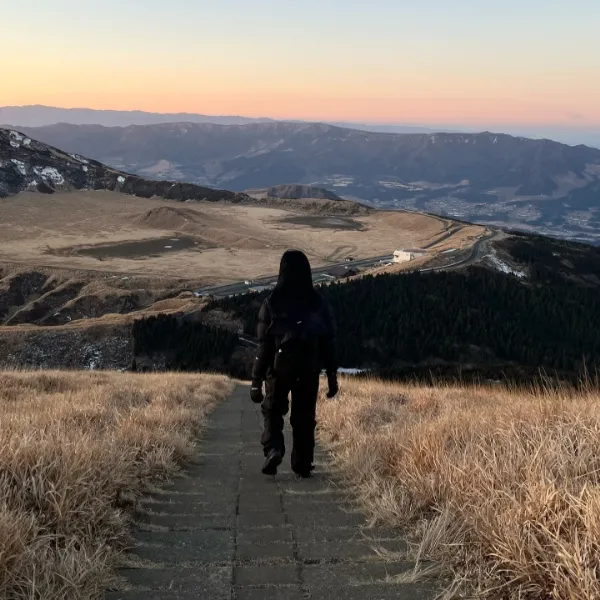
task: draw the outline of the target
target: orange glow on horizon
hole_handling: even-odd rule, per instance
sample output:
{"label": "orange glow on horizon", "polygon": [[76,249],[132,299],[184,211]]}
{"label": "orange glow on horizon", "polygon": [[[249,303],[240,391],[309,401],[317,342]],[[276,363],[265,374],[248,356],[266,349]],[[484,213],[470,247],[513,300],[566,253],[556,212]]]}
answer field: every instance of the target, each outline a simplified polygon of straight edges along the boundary
{"label": "orange glow on horizon", "polygon": [[[364,73],[341,69],[334,72],[297,70],[291,73],[273,68],[273,72],[220,74],[214,66],[202,68],[185,63],[167,69],[160,65],[148,65],[132,70],[116,68],[107,63],[79,64],[76,60],[65,66],[50,59],[22,57],[4,69],[0,105],[40,104],[63,107],[126,110],[173,113],[177,112],[322,121],[339,121],[460,125],[542,124],[582,126],[600,125],[600,80],[589,73],[569,71],[561,74],[562,85],[557,87],[552,77],[529,78],[510,72],[504,73],[502,79],[495,73],[479,74],[466,71],[456,74],[435,75],[417,70],[407,70],[391,80],[383,70]],[[44,72],[44,78],[23,77],[23,72]],[[577,110],[572,109],[575,97]]]}
{"label": "orange glow on horizon", "polygon": [[204,94],[197,97],[177,94],[173,97],[155,94],[112,92],[90,94],[64,93],[48,91],[44,93],[10,95],[0,94],[0,105],[28,105],[37,104],[67,108],[88,108],[100,110],[137,110],[162,113],[195,113],[209,115],[237,115],[255,118],[292,119],[319,121],[339,121],[381,123],[450,124],[476,125],[481,123],[498,124],[544,124],[582,126],[600,125],[600,115],[598,110],[590,110],[585,117],[571,114],[566,106],[553,106],[545,103],[524,105],[515,100],[472,98],[410,98],[392,99],[370,98],[324,98],[288,95],[233,95]]}

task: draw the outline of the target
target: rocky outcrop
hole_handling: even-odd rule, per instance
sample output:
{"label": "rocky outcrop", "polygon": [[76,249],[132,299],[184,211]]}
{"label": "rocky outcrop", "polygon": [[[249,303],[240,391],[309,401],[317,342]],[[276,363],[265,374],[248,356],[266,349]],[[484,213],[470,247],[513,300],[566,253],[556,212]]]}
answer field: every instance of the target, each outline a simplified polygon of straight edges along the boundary
{"label": "rocky outcrop", "polygon": [[0,368],[69,369],[130,369],[133,359],[133,343],[130,324],[118,327],[113,326],[40,328],[23,329],[18,327],[12,328],[0,328]]}
{"label": "rocky outcrop", "polygon": [[283,185],[271,187],[266,190],[266,195],[268,198],[291,199],[322,199],[334,201],[344,201],[338,195],[326,189],[312,186],[295,184],[296,185]]}

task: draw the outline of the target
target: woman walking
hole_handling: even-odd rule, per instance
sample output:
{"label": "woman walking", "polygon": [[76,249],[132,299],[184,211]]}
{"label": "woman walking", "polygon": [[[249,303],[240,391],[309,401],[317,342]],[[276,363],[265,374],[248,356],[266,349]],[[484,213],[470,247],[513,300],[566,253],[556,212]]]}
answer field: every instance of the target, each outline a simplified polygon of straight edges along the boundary
{"label": "woman walking", "polygon": [[[293,447],[291,457],[292,470],[301,477],[309,477],[313,468],[317,401],[320,371],[325,368],[328,380],[328,397],[333,398],[338,392],[334,321],[329,305],[313,286],[311,267],[305,253],[291,249],[282,256],[278,281],[274,290],[261,307],[259,316],[258,335],[259,347],[253,369],[251,396],[253,402],[262,404],[264,427],[261,441],[266,459],[262,470],[264,474],[275,475],[286,451],[283,432],[284,418],[289,409],[291,392],[291,423],[293,431]],[[266,393],[263,397],[263,382],[266,382]]]}

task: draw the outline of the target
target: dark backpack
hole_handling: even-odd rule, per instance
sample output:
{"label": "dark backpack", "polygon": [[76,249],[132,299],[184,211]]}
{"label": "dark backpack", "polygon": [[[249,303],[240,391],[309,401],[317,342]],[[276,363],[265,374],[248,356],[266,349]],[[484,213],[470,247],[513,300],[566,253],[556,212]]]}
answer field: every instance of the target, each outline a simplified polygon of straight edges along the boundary
{"label": "dark backpack", "polygon": [[320,362],[320,338],[328,333],[328,326],[321,303],[316,306],[292,310],[288,309],[274,309],[270,304],[271,322],[268,331],[274,337],[276,353],[273,366],[276,374],[282,374],[288,376],[296,376],[308,372],[319,371],[321,367]]}

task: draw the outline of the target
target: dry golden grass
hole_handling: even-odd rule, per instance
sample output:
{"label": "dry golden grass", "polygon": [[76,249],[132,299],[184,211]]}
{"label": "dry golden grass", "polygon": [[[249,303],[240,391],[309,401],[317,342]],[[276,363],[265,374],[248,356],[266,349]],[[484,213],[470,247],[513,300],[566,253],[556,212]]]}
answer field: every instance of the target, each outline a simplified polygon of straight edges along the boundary
{"label": "dry golden grass", "polygon": [[144,375],[47,371],[43,372],[0,372],[0,598],[5,600],[30,599],[57,600],[67,598],[89,599],[100,596],[126,538],[129,511],[136,498],[150,483],[175,471],[178,465],[192,456],[195,440],[211,407],[231,391],[233,384],[224,377],[174,374]]}
{"label": "dry golden grass", "polygon": [[581,600],[600,598],[600,392],[592,390],[579,393],[476,387],[425,387],[344,380],[341,398],[320,404],[321,437],[374,520],[409,528],[415,534],[417,559],[433,559],[448,574],[454,575],[454,589],[489,598],[543,598]]}

